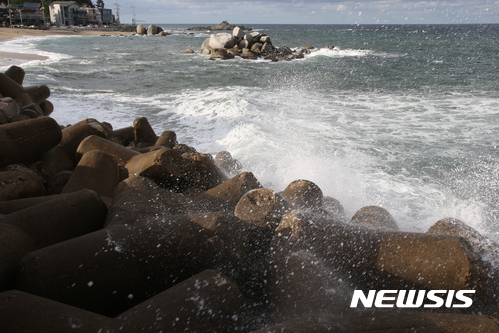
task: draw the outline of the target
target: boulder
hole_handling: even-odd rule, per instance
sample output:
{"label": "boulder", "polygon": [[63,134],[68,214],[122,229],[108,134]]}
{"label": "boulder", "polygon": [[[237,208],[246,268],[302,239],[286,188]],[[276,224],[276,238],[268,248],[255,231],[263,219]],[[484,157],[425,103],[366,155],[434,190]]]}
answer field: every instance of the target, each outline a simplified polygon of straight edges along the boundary
{"label": "boulder", "polygon": [[233,36],[239,39],[244,37],[245,34],[244,33],[243,29],[239,28],[241,27],[236,26],[233,30]]}
{"label": "boulder", "polygon": [[186,51],[186,53],[190,54],[194,54],[195,52],[191,49],[187,48]]}
{"label": "boulder", "polygon": [[253,38],[251,34],[247,34],[245,35],[244,36],[244,40],[248,41],[249,44],[253,43],[255,41],[259,41],[255,38]]}
{"label": "boulder", "polygon": [[264,53],[265,54],[273,52],[274,50],[273,46],[269,43],[264,43],[262,47],[261,48],[261,53]]}
{"label": "boulder", "polygon": [[251,32],[249,35],[254,39],[258,41],[259,41],[260,38],[262,34],[260,32],[254,31],[255,32]]}
{"label": "boulder", "polygon": [[143,24],[139,24],[137,27],[137,34],[143,35],[147,33],[147,31],[144,26]]}
{"label": "boulder", "polygon": [[314,47],[309,45],[303,45],[305,46],[301,46],[300,49],[303,50],[309,50],[314,49]]}
{"label": "boulder", "polygon": [[255,53],[261,53],[261,51],[263,44],[259,43],[254,43],[252,47],[251,46],[251,51]]}
{"label": "boulder", "polygon": [[257,55],[249,49],[247,48],[243,48],[241,57],[245,59],[257,60]]}
{"label": "boulder", "polygon": [[230,58],[234,58],[232,54],[228,54],[227,50],[223,48],[219,49],[212,49],[210,60],[219,59],[225,60]]}
{"label": "boulder", "polygon": [[158,27],[155,25],[149,25],[147,29],[147,35],[154,35],[158,34]]}
{"label": "boulder", "polygon": [[217,34],[212,34],[210,37],[208,46],[212,49],[221,49],[223,48],[228,49],[234,47],[236,43],[236,38],[229,33],[219,33]]}
{"label": "boulder", "polygon": [[210,48],[209,47],[210,38],[208,38],[202,43],[201,48],[201,53],[204,54],[210,54],[211,52]]}
{"label": "boulder", "polygon": [[265,43],[267,43],[272,44],[269,36],[261,36],[260,41],[260,42]]}
{"label": "boulder", "polygon": [[250,45],[250,43],[246,40],[244,39],[239,42],[238,47],[242,49],[248,49]]}

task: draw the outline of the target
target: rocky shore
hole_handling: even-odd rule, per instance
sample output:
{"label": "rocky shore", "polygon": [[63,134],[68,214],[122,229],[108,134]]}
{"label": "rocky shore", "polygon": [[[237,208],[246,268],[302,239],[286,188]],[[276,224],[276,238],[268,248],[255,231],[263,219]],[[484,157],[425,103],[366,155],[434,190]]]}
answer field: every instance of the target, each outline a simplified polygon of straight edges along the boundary
{"label": "rocky shore", "polygon": [[[321,49],[308,45],[301,46],[299,49],[292,49],[286,46],[282,47],[277,47],[273,45],[270,37],[257,31],[245,33],[243,27],[235,27],[232,29],[232,33],[219,33],[213,34],[201,44],[201,54],[210,54],[210,60],[219,59],[225,60],[237,57],[254,60],[261,58],[275,62],[280,61],[289,61],[295,59],[300,59],[304,58],[304,54],[308,54]],[[325,47],[334,51],[334,45]],[[195,53],[190,48],[185,53]]]}
{"label": "rocky shore", "polygon": [[[402,232],[390,213],[379,206],[362,207],[351,219],[347,218],[339,201],[324,194],[314,182],[302,179],[294,180],[281,193],[265,187],[226,150],[213,157],[181,142],[172,128],[156,134],[146,118],[138,118],[128,127],[116,129],[111,124],[92,119],[84,119],[72,125],[59,124],[51,117],[50,89],[46,86],[24,86],[24,69],[13,66],[0,76],[0,327],[6,332],[245,332],[499,332],[498,270],[499,246],[457,219],[445,218],[438,221],[425,233]],[[355,290],[370,295],[373,306],[352,306]],[[413,300],[396,299],[395,294],[412,295]],[[375,291],[389,290],[374,302]],[[471,303],[457,295],[467,290]]]}

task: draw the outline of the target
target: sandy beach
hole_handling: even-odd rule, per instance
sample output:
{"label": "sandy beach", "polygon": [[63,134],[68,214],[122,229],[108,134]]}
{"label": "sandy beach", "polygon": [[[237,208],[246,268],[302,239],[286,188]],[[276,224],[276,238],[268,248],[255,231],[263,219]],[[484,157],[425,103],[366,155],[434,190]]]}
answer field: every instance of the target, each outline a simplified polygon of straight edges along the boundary
{"label": "sandy beach", "polygon": [[[100,35],[130,35],[130,32],[114,31],[89,30],[57,29],[44,30],[30,29],[1,28],[0,29],[0,43],[13,38],[24,37],[49,36],[66,36],[77,35],[81,36]],[[39,55],[31,54],[8,52],[0,50],[0,66],[8,64],[16,65],[23,62],[37,60],[41,61],[49,59],[47,57]]]}

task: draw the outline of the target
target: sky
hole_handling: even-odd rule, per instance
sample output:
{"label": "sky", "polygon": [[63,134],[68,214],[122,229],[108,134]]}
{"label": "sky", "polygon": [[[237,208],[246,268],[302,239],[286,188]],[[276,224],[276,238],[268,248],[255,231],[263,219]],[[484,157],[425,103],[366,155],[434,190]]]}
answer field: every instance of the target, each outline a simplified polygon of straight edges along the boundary
{"label": "sky", "polygon": [[193,26],[207,24],[214,25],[225,20],[232,24],[390,24],[436,24],[499,23],[499,0],[457,0],[435,1],[403,0],[360,0],[355,1],[327,0],[271,0],[265,1],[204,0],[104,0],[105,7],[113,10],[115,15],[118,3],[121,23],[131,24],[134,12],[137,23],[192,24]]}

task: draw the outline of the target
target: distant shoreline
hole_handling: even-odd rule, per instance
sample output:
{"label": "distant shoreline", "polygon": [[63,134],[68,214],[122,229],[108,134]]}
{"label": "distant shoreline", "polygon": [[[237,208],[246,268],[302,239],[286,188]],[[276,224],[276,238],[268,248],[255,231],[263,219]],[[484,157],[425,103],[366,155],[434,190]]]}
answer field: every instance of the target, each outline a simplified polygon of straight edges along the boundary
{"label": "distant shoreline", "polygon": [[[26,37],[62,36],[89,36],[106,34],[107,35],[132,35],[132,32],[131,32],[100,30],[99,29],[91,30],[58,29],[39,30],[35,29],[5,28],[0,28],[0,44],[13,38]],[[18,65],[27,61],[35,61],[33,60],[44,61],[50,58],[35,54],[25,53],[7,52],[0,50],[0,66],[11,64],[14,65]]]}

